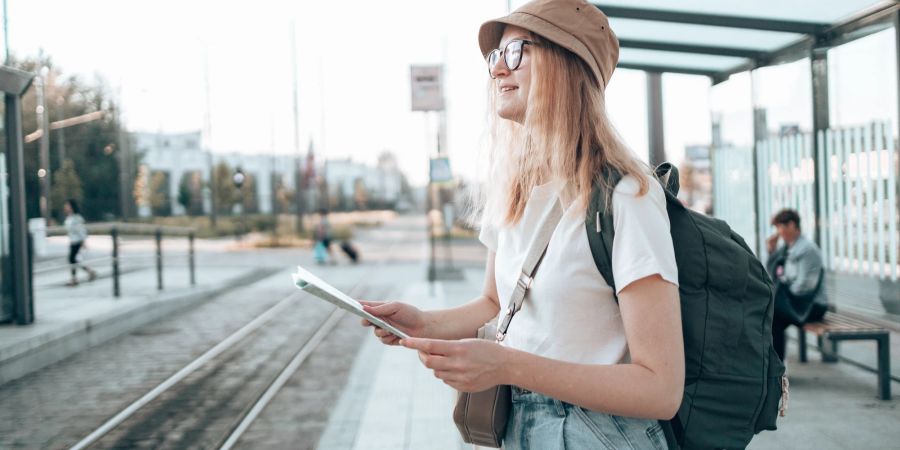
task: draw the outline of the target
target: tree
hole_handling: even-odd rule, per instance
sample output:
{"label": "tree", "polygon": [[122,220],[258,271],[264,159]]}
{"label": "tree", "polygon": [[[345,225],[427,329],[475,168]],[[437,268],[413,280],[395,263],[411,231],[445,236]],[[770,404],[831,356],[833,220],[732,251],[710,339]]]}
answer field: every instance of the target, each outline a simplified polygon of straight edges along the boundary
{"label": "tree", "polygon": [[191,214],[190,209],[192,202],[192,194],[191,189],[189,183],[189,178],[187,173],[179,183],[179,187],[177,199],[178,203],[184,208],[186,214],[189,215]]}
{"label": "tree", "polygon": [[282,213],[287,213],[291,212],[294,204],[294,199],[295,191],[287,188],[282,180],[280,179],[275,182],[275,197],[278,208],[275,212]]}
{"label": "tree", "polygon": [[202,184],[202,175],[196,171],[191,171],[183,174],[179,184],[178,197],[178,203],[182,205],[187,215],[199,215],[203,214]]}
{"label": "tree", "polygon": [[134,204],[141,210],[149,210],[150,206],[150,199],[149,168],[145,165],[141,165],[135,178],[133,193]]}
{"label": "tree", "polygon": [[[50,122],[100,111],[105,112],[101,119],[52,131],[48,133],[49,139],[50,172],[55,173],[63,167],[65,160],[71,160],[82,186],[82,213],[87,220],[97,220],[109,215],[121,215],[122,204],[120,200],[119,159],[123,149],[119,148],[121,143],[127,144],[126,139],[120,139],[123,127],[118,118],[118,106],[106,82],[99,76],[90,83],[76,76],[65,76],[60,68],[55,65],[49,56],[40,53],[35,57],[20,59],[12,58],[8,65],[32,73],[40,73],[42,67],[48,68],[45,84],[45,94],[47,114]],[[39,217],[40,184],[37,174],[40,163],[39,139],[25,144],[24,149],[26,211],[27,217]],[[22,97],[23,130],[26,135],[40,129],[35,112],[37,108],[37,97],[34,85]],[[54,201],[55,177],[51,177],[51,209],[57,219],[62,217],[62,204]],[[140,155],[128,158],[127,179],[134,179],[140,162]]]}
{"label": "tree", "polygon": [[152,214],[158,216],[164,216],[171,215],[171,208],[169,192],[169,173],[162,171],[155,171],[151,177],[150,186],[150,203]]}
{"label": "tree", "polygon": [[215,166],[214,173],[215,180],[213,196],[214,194],[217,212],[222,213],[230,213],[236,201],[237,191],[232,178],[234,173],[232,169],[226,162],[222,161]]}
{"label": "tree", "polygon": [[366,210],[368,203],[368,192],[366,188],[364,180],[361,178],[357,178],[354,182],[354,202],[357,209],[362,210]]}
{"label": "tree", "polygon": [[83,204],[83,193],[81,181],[75,169],[74,163],[70,159],[66,159],[63,163],[61,168],[55,172],[52,178],[53,182],[51,193],[51,205],[61,210],[63,204],[69,199],[75,199],[79,204]]}
{"label": "tree", "polygon": [[[347,210],[346,203],[344,197],[345,196],[344,192],[343,183],[338,183],[336,187],[336,192],[335,196],[330,198],[326,197],[326,204],[329,205],[329,210]],[[327,187],[326,190],[327,193]]]}
{"label": "tree", "polygon": [[249,173],[245,172],[245,179],[241,188],[241,194],[243,211],[247,213],[258,213],[259,209],[258,204],[255,176]]}

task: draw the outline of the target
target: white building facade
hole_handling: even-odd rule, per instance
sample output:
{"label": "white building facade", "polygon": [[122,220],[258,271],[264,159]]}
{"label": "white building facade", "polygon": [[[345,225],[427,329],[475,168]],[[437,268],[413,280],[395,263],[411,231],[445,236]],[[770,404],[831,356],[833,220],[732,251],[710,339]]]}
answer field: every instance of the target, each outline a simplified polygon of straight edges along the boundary
{"label": "white building facade", "polygon": [[[149,173],[163,172],[167,174],[169,203],[172,215],[182,215],[187,213],[185,206],[180,204],[178,197],[180,184],[185,176],[200,174],[203,187],[208,186],[212,170],[223,161],[234,170],[240,168],[244,174],[253,177],[259,213],[272,214],[276,201],[274,188],[278,180],[289,192],[295,189],[295,177],[297,173],[306,173],[307,155],[298,158],[292,155],[277,155],[233,153],[214,153],[202,148],[200,131],[177,134],[136,132],[131,134],[132,149],[143,155],[141,163]],[[352,209],[358,206],[355,202],[355,195],[360,182],[370,206],[391,207],[403,196],[404,176],[400,171],[395,156],[387,151],[379,156],[377,168],[347,159],[327,161],[321,166],[310,172],[319,180],[326,180],[333,205],[343,208]],[[310,210],[316,207],[314,184],[312,180],[307,190],[306,207]],[[211,209],[209,188],[203,188],[203,213],[208,214]],[[150,207],[139,208],[141,216],[151,215]]]}

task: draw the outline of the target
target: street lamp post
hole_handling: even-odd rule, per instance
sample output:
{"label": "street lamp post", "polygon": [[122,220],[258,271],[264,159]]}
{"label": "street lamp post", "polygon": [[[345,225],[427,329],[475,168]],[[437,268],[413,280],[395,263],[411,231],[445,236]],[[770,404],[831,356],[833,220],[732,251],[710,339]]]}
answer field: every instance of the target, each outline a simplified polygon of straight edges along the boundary
{"label": "street lamp post", "polygon": [[50,136],[49,121],[49,113],[47,109],[47,104],[45,96],[46,92],[46,86],[50,69],[45,66],[40,69],[40,76],[36,78],[37,109],[36,107],[38,123],[41,132],[40,136],[39,157],[40,168],[38,174],[40,181],[40,212],[46,223],[49,223],[50,217],[50,196],[51,174],[49,156],[49,140]]}
{"label": "street lamp post", "polygon": [[241,168],[239,166],[233,176],[233,182],[238,191],[238,201],[237,205],[240,222],[240,234],[236,228],[236,238],[241,241],[241,235],[245,230],[243,203],[244,203],[244,196],[242,188],[245,180],[245,176]]}

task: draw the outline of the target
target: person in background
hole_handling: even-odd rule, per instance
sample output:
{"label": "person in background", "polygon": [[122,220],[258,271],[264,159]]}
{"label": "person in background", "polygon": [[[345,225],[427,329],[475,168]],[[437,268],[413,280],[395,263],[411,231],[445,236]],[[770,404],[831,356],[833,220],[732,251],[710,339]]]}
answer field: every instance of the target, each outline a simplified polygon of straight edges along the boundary
{"label": "person in background", "polygon": [[88,281],[92,281],[96,279],[97,275],[95,271],[84,265],[78,263],[78,256],[84,245],[88,235],[84,219],[81,215],[79,206],[76,200],[72,199],[68,199],[64,205],[63,210],[66,217],[64,223],[70,242],[69,248],[68,261],[71,267],[71,280],[65,285],[70,286],[74,286],[78,285],[77,276],[77,270],[79,266],[88,273]]}
{"label": "person in background", "polygon": [[[766,265],[767,269],[775,284],[775,307],[772,328],[774,347],[780,358],[784,360],[786,347],[785,338],[785,330],[790,325],[801,327],[807,323],[821,320],[827,310],[827,301],[823,287],[824,277],[824,267],[821,252],[817,245],[802,234],[799,214],[793,209],[783,209],[773,217],[771,223],[777,231],[767,239],[766,244],[769,255]],[[779,239],[784,242],[781,246],[777,246]]]}
{"label": "person in background", "polygon": [[[329,212],[325,209],[319,210],[320,220],[316,227],[314,237],[317,243],[317,246],[321,245],[324,249],[327,256],[327,262],[330,264],[335,264],[335,258],[331,247],[332,231],[328,216]],[[326,262],[323,259],[322,263]]]}

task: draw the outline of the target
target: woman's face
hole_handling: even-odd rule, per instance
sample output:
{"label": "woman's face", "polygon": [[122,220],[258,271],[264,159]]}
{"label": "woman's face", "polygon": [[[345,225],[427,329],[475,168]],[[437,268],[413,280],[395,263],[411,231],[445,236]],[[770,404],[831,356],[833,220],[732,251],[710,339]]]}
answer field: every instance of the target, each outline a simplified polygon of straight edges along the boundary
{"label": "woman's face", "polygon": [[70,215],[74,212],[73,211],[69,203],[67,202],[65,202],[63,207],[63,211],[65,215]]}
{"label": "woman's face", "polygon": [[[495,79],[495,86],[498,95],[497,108],[497,114],[504,119],[524,123],[528,97],[530,89],[531,61],[530,52],[534,50],[529,45],[523,45],[521,60],[517,69],[512,71],[507,67],[504,57],[499,58],[498,62],[490,68],[491,74]],[[532,39],[531,33],[521,28],[510,25],[505,28],[498,48],[505,51],[507,45],[510,41],[518,39],[528,40]]]}

